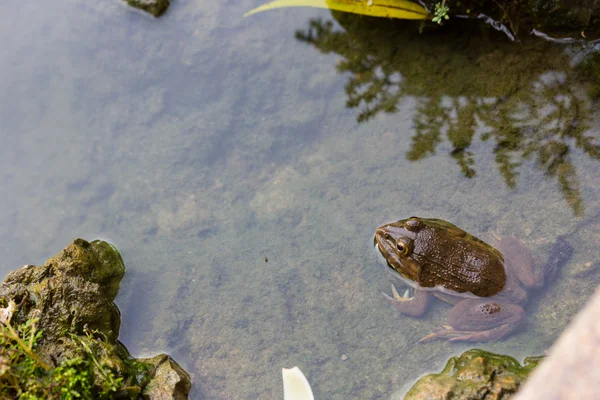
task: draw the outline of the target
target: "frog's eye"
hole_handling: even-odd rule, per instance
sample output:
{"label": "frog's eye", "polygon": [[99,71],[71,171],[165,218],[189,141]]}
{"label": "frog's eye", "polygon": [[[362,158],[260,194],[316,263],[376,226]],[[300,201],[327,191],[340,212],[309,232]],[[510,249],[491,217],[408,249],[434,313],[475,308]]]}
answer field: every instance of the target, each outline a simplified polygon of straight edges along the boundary
{"label": "frog's eye", "polygon": [[409,250],[409,246],[403,241],[402,240],[398,240],[396,245],[398,252],[402,255],[407,255]]}

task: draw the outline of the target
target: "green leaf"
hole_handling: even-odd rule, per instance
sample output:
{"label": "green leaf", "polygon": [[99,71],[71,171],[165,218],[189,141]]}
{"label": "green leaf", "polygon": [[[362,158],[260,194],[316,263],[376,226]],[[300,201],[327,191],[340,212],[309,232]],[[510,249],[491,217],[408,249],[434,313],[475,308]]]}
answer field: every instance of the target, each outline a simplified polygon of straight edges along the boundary
{"label": "green leaf", "polygon": [[260,6],[246,13],[244,17],[267,10],[288,7],[311,7],[328,9],[370,16],[379,17],[403,19],[423,20],[431,18],[429,14],[421,5],[407,0],[277,0]]}

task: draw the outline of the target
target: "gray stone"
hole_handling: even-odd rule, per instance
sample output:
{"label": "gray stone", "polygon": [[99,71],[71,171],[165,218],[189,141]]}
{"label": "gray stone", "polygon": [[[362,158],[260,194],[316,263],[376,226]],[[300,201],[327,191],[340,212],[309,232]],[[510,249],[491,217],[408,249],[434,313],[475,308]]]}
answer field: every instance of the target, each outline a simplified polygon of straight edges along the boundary
{"label": "gray stone", "polygon": [[514,399],[519,400],[560,400],[565,399],[594,400],[600,398],[600,318],[600,287],[585,307],[578,315],[549,351],[549,355],[534,372],[531,377]]}
{"label": "gray stone", "polygon": [[191,380],[189,374],[169,356],[165,354],[161,354],[151,358],[138,360],[144,363],[154,365],[155,371],[153,377],[143,390],[142,395],[145,400],[186,400],[191,389]]}

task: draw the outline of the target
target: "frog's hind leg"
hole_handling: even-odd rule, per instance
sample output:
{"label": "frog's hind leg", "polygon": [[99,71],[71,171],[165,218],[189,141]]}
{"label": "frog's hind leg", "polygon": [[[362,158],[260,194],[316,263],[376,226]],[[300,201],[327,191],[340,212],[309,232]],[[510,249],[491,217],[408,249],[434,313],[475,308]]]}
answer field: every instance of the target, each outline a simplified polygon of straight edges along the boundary
{"label": "frog's hind leg", "polygon": [[540,261],[520,240],[513,236],[501,237],[492,232],[497,240],[496,247],[502,254],[504,258],[508,273],[514,275],[527,289],[538,289],[544,286],[544,271]]}
{"label": "frog's hind leg", "polygon": [[451,309],[448,315],[448,319],[449,325],[443,326],[441,329],[426,336],[419,341],[420,343],[436,339],[446,339],[449,341],[457,341],[480,342],[495,340],[499,339],[511,333],[523,324],[526,320],[526,314],[520,306],[512,304],[505,304],[483,299],[467,299],[459,303]]}
{"label": "frog's hind leg", "polygon": [[418,317],[424,314],[429,307],[431,296],[427,291],[416,289],[414,289],[414,296],[410,298],[410,290],[406,290],[404,296],[399,295],[394,285],[392,283],[392,290],[393,298],[384,293],[383,294],[388,301],[401,313],[409,316]]}
{"label": "frog's hind leg", "polygon": [[573,252],[573,247],[568,241],[561,236],[559,236],[551,248],[547,261],[542,267],[545,278],[545,283],[548,284],[554,282],[558,274],[559,269],[568,262]]}

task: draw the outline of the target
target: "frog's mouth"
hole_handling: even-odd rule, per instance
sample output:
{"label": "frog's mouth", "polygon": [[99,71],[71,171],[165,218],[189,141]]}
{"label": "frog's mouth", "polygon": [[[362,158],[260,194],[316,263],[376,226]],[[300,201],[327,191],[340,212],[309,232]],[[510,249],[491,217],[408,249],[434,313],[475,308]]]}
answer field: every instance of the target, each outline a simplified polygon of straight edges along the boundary
{"label": "frog's mouth", "polygon": [[378,256],[384,261],[384,264],[387,264],[390,268],[394,269],[393,265],[388,261],[391,258],[397,259],[398,258],[395,252],[393,241],[393,238],[388,234],[382,230],[378,230],[374,237],[374,247],[376,248]]}

